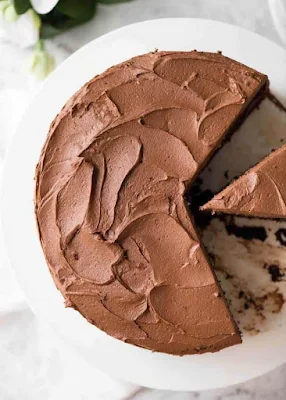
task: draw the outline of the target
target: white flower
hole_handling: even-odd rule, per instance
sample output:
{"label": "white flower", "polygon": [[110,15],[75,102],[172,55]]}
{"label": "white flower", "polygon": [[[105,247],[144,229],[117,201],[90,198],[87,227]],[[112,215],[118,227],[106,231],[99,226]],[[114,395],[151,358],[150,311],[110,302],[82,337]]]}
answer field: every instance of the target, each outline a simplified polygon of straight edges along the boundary
{"label": "white flower", "polygon": [[33,9],[28,10],[25,14],[19,16],[17,15],[13,6],[10,1],[6,0],[0,2],[1,7],[0,12],[0,38],[8,40],[18,45],[22,48],[31,46],[38,42],[39,38],[39,33],[41,22],[39,17]]}
{"label": "white flower", "polygon": [[15,22],[18,18],[18,16],[12,3],[8,0],[1,1],[0,8],[2,12],[3,18],[8,22]]}
{"label": "white flower", "polygon": [[48,53],[45,49],[44,42],[41,40],[39,40],[35,47],[30,66],[30,69],[39,80],[43,80],[45,78],[52,72],[55,67],[55,60],[53,56]]}
{"label": "white flower", "polygon": [[46,14],[52,10],[57,4],[60,1],[58,0],[30,0],[33,7],[38,14]]}

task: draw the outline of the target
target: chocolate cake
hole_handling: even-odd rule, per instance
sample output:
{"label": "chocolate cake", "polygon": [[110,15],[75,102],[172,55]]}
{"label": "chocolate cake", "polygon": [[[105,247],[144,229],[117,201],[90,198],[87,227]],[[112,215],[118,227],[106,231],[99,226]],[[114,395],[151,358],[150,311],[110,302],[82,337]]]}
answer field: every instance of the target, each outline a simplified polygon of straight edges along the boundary
{"label": "chocolate cake", "polygon": [[285,202],[286,196],[286,181],[285,177],[286,165],[286,144],[272,153],[219,193],[211,200],[200,209],[205,210],[210,210],[214,212],[218,212],[255,217],[266,218],[286,218],[286,206]]}
{"label": "chocolate cake", "polygon": [[36,171],[36,213],[41,243],[51,274],[67,305],[79,311],[88,321],[107,333],[126,342],[155,351],[181,355],[216,351],[241,342],[240,334],[233,320],[207,257],[184,199],[185,193],[216,150],[257,103],[263,98],[268,86],[267,77],[222,55],[194,52],[156,52],[136,57],[112,68],[91,80],[71,98],[51,125]]}

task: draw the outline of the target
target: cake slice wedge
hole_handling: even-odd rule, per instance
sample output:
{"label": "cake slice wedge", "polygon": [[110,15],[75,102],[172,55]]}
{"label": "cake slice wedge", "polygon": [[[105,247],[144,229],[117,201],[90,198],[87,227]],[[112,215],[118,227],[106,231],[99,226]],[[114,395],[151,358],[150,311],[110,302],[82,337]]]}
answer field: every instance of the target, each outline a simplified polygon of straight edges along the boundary
{"label": "cake slice wedge", "polygon": [[207,210],[215,212],[263,218],[286,218],[286,180],[285,176],[286,166],[286,145],[283,146],[272,153],[232,183],[219,193],[215,195],[213,199],[200,208],[202,210]]}

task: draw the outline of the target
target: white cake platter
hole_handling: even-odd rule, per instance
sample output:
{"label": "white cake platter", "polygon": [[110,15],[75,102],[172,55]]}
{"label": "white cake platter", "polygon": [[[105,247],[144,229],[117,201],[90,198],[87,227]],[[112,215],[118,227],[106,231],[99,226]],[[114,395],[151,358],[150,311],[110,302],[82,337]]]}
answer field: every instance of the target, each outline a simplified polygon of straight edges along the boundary
{"label": "white cake platter", "polygon": [[[221,51],[226,55],[267,74],[270,78],[272,91],[282,101],[286,101],[286,52],[277,45],[262,37],[234,26],[212,21],[186,18],[182,19],[160,19],[127,26],[112,32],[89,43],[66,60],[45,82],[26,110],[10,147],[5,166],[2,193],[2,218],[5,240],[12,268],[32,309],[38,317],[46,321],[63,340],[94,366],[112,375],[147,387],[177,390],[201,390],[228,386],[259,376],[286,362],[286,311],[284,305],[272,323],[259,334],[252,335],[245,333],[243,343],[216,353],[181,357],[151,352],[119,341],[107,335],[89,323],[76,311],[64,308],[63,299],[54,284],[47,268],[38,237],[33,204],[34,182],[34,171],[51,122],[64,104],[84,83],[107,68],[131,57],[157,49],[164,50],[184,50]],[[268,133],[262,130],[269,122],[262,106],[248,127],[251,131],[257,126],[261,127],[256,133],[261,138]],[[269,140],[252,141],[250,131],[247,141],[250,153],[254,143],[256,150],[267,143],[271,147]],[[258,245],[267,247],[268,256],[272,248],[267,241]],[[286,287],[281,284],[279,289],[286,296]],[[231,156],[226,162],[235,164],[235,157]],[[224,253],[230,250],[230,259],[234,249],[219,249]],[[277,123],[271,123],[268,130],[271,137],[271,130]],[[280,253],[286,257],[286,249],[279,248]],[[284,135],[286,140],[286,127],[284,123]],[[241,132],[247,127],[243,126]]]}

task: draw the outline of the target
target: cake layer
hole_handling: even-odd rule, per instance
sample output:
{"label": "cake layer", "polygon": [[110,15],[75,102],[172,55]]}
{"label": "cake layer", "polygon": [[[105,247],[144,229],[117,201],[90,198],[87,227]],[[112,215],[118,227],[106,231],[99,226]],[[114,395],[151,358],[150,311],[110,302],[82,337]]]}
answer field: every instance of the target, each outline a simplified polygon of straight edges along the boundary
{"label": "cake layer", "polygon": [[156,52],[137,57],[114,67],[87,83],[66,105],[52,124],[37,167],[36,180],[36,212],[42,246],[55,283],[66,299],[66,305],[75,308],[90,322],[111,335],[126,342],[156,351],[182,355],[215,351],[240,342],[240,336],[201,244],[192,219],[184,201],[184,193],[215,151],[241,118],[257,101],[267,84],[267,77],[220,54],[193,52]]}
{"label": "cake layer", "polygon": [[286,218],[286,206],[285,202],[286,196],[286,181],[285,177],[286,165],[286,144],[275,151],[248,171],[243,175],[228,186],[200,209],[204,210],[255,217],[268,218]]}

